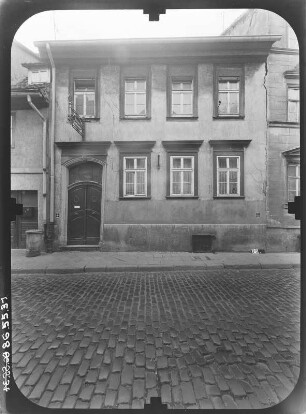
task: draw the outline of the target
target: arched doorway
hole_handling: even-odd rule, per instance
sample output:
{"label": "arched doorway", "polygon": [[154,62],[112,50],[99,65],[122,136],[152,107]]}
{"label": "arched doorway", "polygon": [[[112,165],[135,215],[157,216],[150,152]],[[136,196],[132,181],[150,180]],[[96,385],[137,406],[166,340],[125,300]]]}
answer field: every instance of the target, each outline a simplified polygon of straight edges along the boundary
{"label": "arched doorway", "polygon": [[101,198],[102,166],[93,162],[86,162],[70,168],[69,173],[68,200],[68,220],[67,239],[68,245],[98,245],[100,238],[101,210]]}

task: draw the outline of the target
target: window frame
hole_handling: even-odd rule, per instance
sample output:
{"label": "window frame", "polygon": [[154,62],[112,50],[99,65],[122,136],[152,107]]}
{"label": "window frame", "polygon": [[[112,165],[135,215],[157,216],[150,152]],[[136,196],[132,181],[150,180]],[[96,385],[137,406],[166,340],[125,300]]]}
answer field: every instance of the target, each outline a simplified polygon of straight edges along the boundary
{"label": "window frame", "polygon": [[[226,66],[214,65],[214,89],[213,98],[214,102],[213,109],[213,119],[243,119],[245,116],[245,70],[244,65],[230,65]],[[219,83],[222,79],[230,81],[231,80],[236,80],[239,82],[238,103],[238,114],[231,113],[225,114],[219,114]],[[232,91],[228,90],[225,90],[229,93]]]}
{"label": "window frame", "polygon": [[[195,182],[194,176],[195,178],[195,156],[193,155],[184,155],[186,154],[175,155],[171,154],[170,157],[170,187],[169,196],[172,197],[194,197],[195,189],[194,180]],[[191,179],[191,194],[183,193],[183,187],[184,181],[182,180],[180,181],[180,185],[181,189],[180,194],[174,193],[173,192],[173,171],[180,172],[181,178],[183,177],[183,173],[186,171],[190,171],[192,172]],[[182,163],[184,159],[190,159],[192,160],[192,164],[191,168],[186,168],[182,167]],[[181,161],[181,167],[179,168],[174,168],[173,165],[173,160],[178,157]]]}
{"label": "window frame", "polygon": [[[167,169],[166,192],[166,199],[198,199],[198,155],[199,149],[203,142],[203,140],[180,140],[178,141],[162,141],[162,144],[166,151],[167,155]],[[171,195],[171,157],[193,157],[193,195]]]}
{"label": "window frame", "polygon": [[[290,178],[294,178],[296,183],[295,186],[296,187],[295,192],[296,190],[295,196],[299,196],[301,192],[300,188],[301,182],[301,167],[300,162],[288,159],[287,161],[286,180],[287,188],[286,195],[287,193],[286,199],[287,197],[287,203],[295,200],[290,200],[289,193],[289,167],[295,167],[296,169],[299,168],[299,176],[295,175],[294,177],[292,176],[290,176]],[[299,189],[298,194],[297,193],[297,189]]]}
{"label": "window frame", "polygon": [[[134,156],[131,154],[127,155],[123,155],[123,186],[122,190],[124,199],[125,198],[145,198],[147,197],[148,189],[148,184],[147,186],[148,178],[148,156],[146,155],[140,155]],[[135,189],[137,189],[137,179],[136,179],[138,170],[139,171],[145,171],[145,194],[135,194]],[[134,181],[134,194],[125,194],[127,193],[126,184],[126,175],[127,171],[131,171],[135,172]],[[135,161],[139,159],[145,159],[145,168],[143,169],[135,167]],[[126,166],[126,160],[128,159],[133,159],[134,161],[134,168],[132,169],[127,169]]]}
{"label": "window frame", "polygon": [[[147,116],[147,82],[146,78],[136,77],[135,78],[125,77],[123,84],[124,84],[124,104],[123,108],[124,112],[124,117],[127,118],[132,118],[136,119],[141,118],[146,118]],[[145,96],[145,114],[141,115],[133,114],[126,114],[126,95],[129,94],[134,95],[134,99],[137,94],[144,94]],[[126,88],[126,83],[129,82],[145,82],[145,90],[144,92],[138,91],[127,91]],[[137,105],[135,99],[133,103],[134,107]]]}
{"label": "window frame", "polygon": [[[96,117],[96,79],[94,78],[74,78],[73,81],[73,107],[76,112],[76,97],[79,96],[83,96],[83,111],[85,108],[85,115],[83,114],[78,113],[78,115],[82,118],[91,119]],[[92,92],[84,91],[79,91],[81,92],[76,91],[76,85],[75,85],[77,81],[89,81],[89,80],[94,82],[94,87]],[[94,114],[92,115],[87,115],[86,112],[86,98],[85,100],[86,95],[93,95],[94,97]]]}
{"label": "window frame", "polygon": [[[245,151],[248,146],[251,142],[251,140],[210,140],[209,143],[213,149],[213,199],[245,199],[244,176],[244,165]],[[217,180],[217,156],[225,157],[230,156],[240,156],[240,195],[218,195]]]}
{"label": "window frame", "polygon": [[[119,151],[119,200],[143,200],[151,198],[151,157],[152,149],[156,142],[157,141],[114,141],[115,144]],[[124,158],[146,158],[147,159],[146,164],[146,196],[124,196]]]}
{"label": "window frame", "polygon": [[[218,198],[223,197],[240,197],[241,195],[241,156],[239,155],[222,155],[216,154],[216,169],[217,167],[216,176],[216,195]],[[229,177],[231,170],[237,170],[238,174],[237,185],[237,191],[236,195],[234,194],[230,194],[229,189],[230,182]],[[224,195],[219,192],[219,174],[220,170],[221,170],[227,173],[226,176],[226,183],[227,191]],[[229,165],[229,161],[228,163],[229,158],[236,158],[238,159],[237,168],[231,168],[228,166],[224,168],[220,168],[219,165],[219,161],[218,163],[219,158],[226,158],[227,162],[226,161],[227,165]]]}
{"label": "window frame", "polygon": [[[94,98],[95,96],[94,109],[94,116],[80,116],[85,122],[89,122],[96,121],[100,119],[100,99],[99,83],[100,73],[98,68],[94,69],[89,69],[76,68],[70,69],[69,80],[69,94],[71,99],[72,105],[74,110],[76,110],[75,106],[75,102],[74,85],[76,80],[94,80],[95,84],[95,92]],[[68,104],[69,107],[69,101]]]}
{"label": "window frame", "polygon": [[[120,120],[133,121],[150,120],[151,118],[151,66],[124,66],[124,65],[120,67],[120,89],[119,94],[120,106],[120,114],[119,116]],[[146,115],[125,115],[125,103],[126,99],[125,88],[126,81],[130,81],[132,80],[145,81],[146,85],[146,97],[145,101],[146,105]]]}
{"label": "window frame", "polygon": [[[299,85],[287,84],[287,122],[300,123],[300,89]],[[297,118],[297,120],[290,120],[289,117],[289,102],[293,102],[298,103],[298,107],[296,112]],[[298,90],[299,92],[299,99],[297,100],[289,99],[289,90]]]}
{"label": "window frame", "polygon": [[[198,88],[197,75],[196,77],[197,71],[194,67],[194,75],[175,75],[169,74],[170,69],[168,67],[167,86],[167,120],[177,120],[181,119],[186,120],[191,120],[198,119]],[[191,114],[172,114],[173,98],[173,83],[185,83],[187,82],[191,82],[192,88],[191,90],[192,94],[192,109]]]}

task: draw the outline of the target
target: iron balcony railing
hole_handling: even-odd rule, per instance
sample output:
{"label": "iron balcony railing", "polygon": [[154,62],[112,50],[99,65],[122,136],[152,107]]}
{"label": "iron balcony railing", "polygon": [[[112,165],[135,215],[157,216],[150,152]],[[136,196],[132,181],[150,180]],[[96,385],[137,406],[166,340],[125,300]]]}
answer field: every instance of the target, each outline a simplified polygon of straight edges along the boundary
{"label": "iron balcony railing", "polygon": [[85,122],[75,110],[73,107],[72,103],[72,99],[70,95],[68,98],[69,107],[68,120],[68,121],[77,132],[81,135],[83,141],[85,138]]}

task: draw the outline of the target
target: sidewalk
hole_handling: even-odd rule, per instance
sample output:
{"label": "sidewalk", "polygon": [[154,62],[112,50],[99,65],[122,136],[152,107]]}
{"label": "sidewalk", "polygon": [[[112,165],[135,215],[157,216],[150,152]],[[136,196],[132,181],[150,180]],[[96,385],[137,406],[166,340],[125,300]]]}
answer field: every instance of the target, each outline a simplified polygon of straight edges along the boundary
{"label": "sidewalk", "polygon": [[295,268],[300,267],[300,253],[269,253],[263,254],[241,253],[200,253],[178,252],[101,252],[97,251],[91,252],[70,251],[66,252],[57,252],[50,254],[42,253],[41,256],[33,257],[26,257],[25,250],[12,250],[11,261],[11,269],[12,274],[31,273],[36,273],[51,274],[105,272],[140,271],[157,271],[184,270],[230,268],[253,269],[272,269]]}

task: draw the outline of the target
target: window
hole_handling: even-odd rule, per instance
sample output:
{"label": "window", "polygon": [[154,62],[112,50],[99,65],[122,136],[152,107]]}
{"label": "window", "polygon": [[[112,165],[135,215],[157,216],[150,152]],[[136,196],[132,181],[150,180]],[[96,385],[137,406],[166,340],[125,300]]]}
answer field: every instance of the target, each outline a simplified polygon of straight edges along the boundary
{"label": "window", "polygon": [[124,165],[123,184],[123,193],[124,197],[133,197],[137,196],[139,197],[147,195],[147,157],[124,157],[123,160]]}
{"label": "window", "polygon": [[297,87],[290,87],[289,85],[288,90],[288,122],[299,122],[300,103],[299,92],[299,88]]}
{"label": "window", "polygon": [[43,68],[39,69],[29,69],[28,76],[28,84],[49,83],[50,83],[50,72],[48,68]]}
{"label": "window", "polygon": [[222,67],[216,66],[215,69],[214,98],[214,117],[217,118],[230,118],[228,117],[240,118],[244,117],[244,68],[240,66],[232,67]]}
{"label": "window", "polygon": [[213,186],[214,190],[213,192],[214,198],[244,198],[244,156],[245,148],[250,144],[251,140],[210,140],[209,142],[213,149]]}
{"label": "window", "polygon": [[194,156],[185,156],[181,157],[175,156],[170,156],[170,196],[194,196]]}
{"label": "window", "polygon": [[226,115],[239,115],[239,78],[227,78],[221,77],[223,78],[219,78],[218,85],[218,112],[219,116]]}
{"label": "window", "polygon": [[217,156],[217,196],[240,196],[240,156]]}
{"label": "window", "polygon": [[115,141],[115,145],[119,150],[119,159],[120,163],[119,176],[119,198],[123,200],[148,199],[151,195],[151,153],[152,149],[155,144],[155,141]]}
{"label": "window", "polygon": [[288,200],[289,202],[294,201],[295,196],[299,196],[300,194],[300,164],[288,164],[287,171],[287,176],[288,182],[287,180],[288,192]]}
{"label": "window", "polygon": [[198,151],[204,140],[181,140],[179,141],[162,141],[162,143],[167,152],[167,193],[166,198],[198,198]]}
{"label": "window", "polygon": [[95,96],[96,92],[95,83],[95,79],[74,79],[74,108],[77,113],[82,117],[86,117],[91,118],[95,117]]}
{"label": "window", "polygon": [[16,114],[15,112],[11,112],[10,121],[10,142],[11,148],[14,148],[15,146],[14,136],[15,124],[15,120]]}
{"label": "window", "polygon": [[171,115],[174,116],[193,116],[193,84],[192,80],[188,81],[176,81],[172,80],[172,84]]}
{"label": "window", "polygon": [[125,101],[124,112],[125,116],[140,117],[145,117],[147,112],[146,109],[146,80],[142,79],[130,79],[125,81]]}

